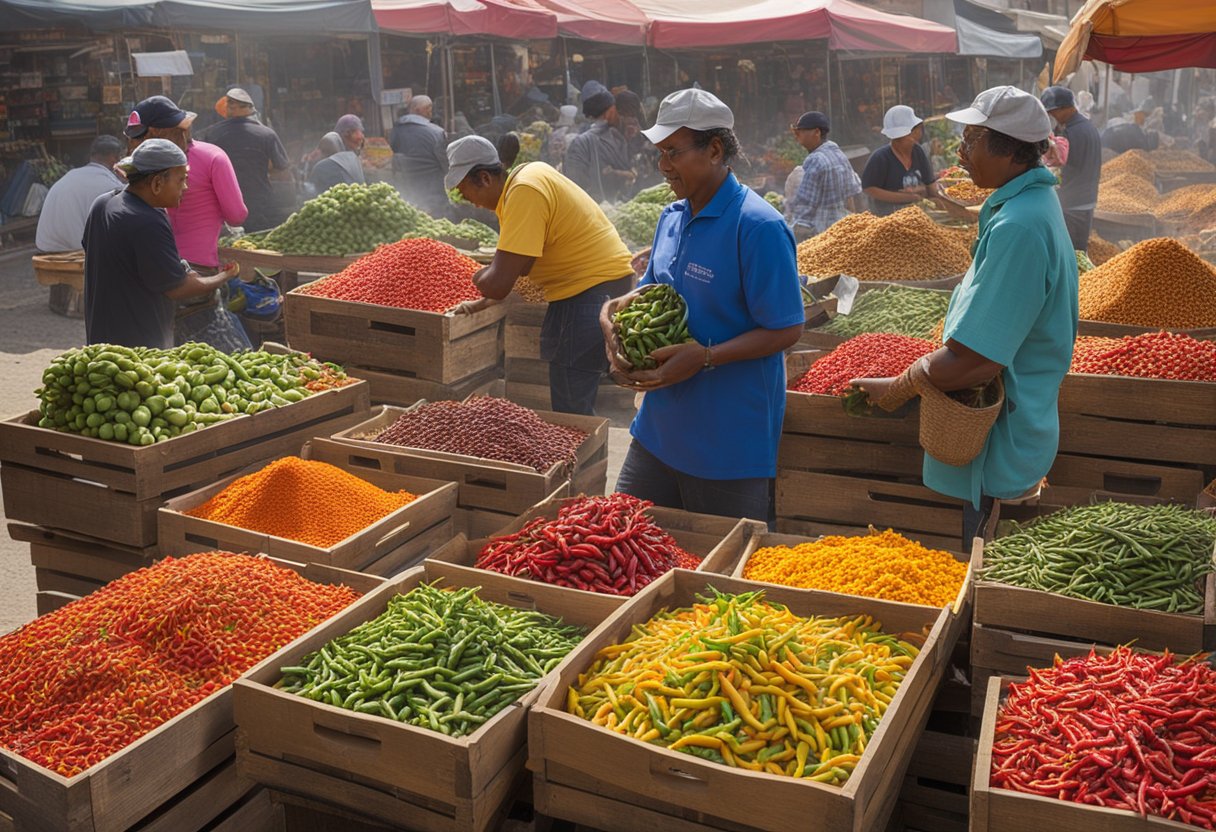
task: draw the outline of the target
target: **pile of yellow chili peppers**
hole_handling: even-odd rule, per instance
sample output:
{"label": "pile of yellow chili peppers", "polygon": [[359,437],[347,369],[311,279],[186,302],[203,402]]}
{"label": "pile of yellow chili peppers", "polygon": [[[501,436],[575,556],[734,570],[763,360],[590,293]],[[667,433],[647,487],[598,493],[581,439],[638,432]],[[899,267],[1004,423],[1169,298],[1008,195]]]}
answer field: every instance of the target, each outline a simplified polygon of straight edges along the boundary
{"label": "pile of yellow chili peppers", "polygon": [[923,641],[916,634],[899,637],[881,632],[879,623],[866,616],[847,618],[801,618],[782,605],[765,601],[762,592],[730,595],[716,594],[688,608],[660,612],[645,624],[635,625],[628,641],[600,649],[591,667],[568,692],[567,711],[616,732],[713,761],[745,769],[841,785],[848,779],[917,655],[918,647],[904,639]]}

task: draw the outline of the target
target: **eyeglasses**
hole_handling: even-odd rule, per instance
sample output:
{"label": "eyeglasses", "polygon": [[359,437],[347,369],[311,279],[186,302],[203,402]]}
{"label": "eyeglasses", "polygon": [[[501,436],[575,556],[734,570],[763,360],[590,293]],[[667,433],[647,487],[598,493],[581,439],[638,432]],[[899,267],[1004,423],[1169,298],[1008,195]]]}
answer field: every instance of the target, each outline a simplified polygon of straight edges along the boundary
{"label": "eyeglasses", "polygon": [[960,142],[960,148],[965,148],[968,152],[974,147],[978,138],[988,132],[988,128],[984,127],[967,127],[964,132]]}
{"label": "eyeglasses", "polygon": [[665,150],[659,149],[659,156],[671,163],[677,156],[687,151],[698,148],[703,149],[707,145],[695,142],[678,148],[673,148]]}

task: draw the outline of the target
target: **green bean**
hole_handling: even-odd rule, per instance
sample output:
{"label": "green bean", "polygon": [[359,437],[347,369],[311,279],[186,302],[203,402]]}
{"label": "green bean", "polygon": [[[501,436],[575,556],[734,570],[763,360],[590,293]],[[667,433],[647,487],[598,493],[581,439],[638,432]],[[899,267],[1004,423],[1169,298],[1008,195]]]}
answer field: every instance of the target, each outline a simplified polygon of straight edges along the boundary
{"label": "green bean", "polygon": [[580,641],[586,632],[540,612],[517,609],[481,600],[475,586],[454,591],[423,584],[388,601],[385,613],[333,640],[297,664],[280,668],[283,676],[274,687],[313,700],[426,728],[458,738],[470,733],[529,690]]}
{"label": "green bean", "polygon": [[948,292],[896,286],[890,286],[864,292],[857,297],[849,313],[838,315],[816,331],[847,338],[866,333],[890,333],[922,338],[928,338],[946,313],[950,297]]}
{"label": "green bean", "polygon": [[1142,609],[1198,615],[1203,613],[1202,583],[1212,570],[1212,554],[1216,539],[1216,517],[1179,505],[1142,506],[1109,502],[1093,505],[1071,507],[1024,524],[1014,524],[1012,531],[985,546],[983,579],[1089,600]]}

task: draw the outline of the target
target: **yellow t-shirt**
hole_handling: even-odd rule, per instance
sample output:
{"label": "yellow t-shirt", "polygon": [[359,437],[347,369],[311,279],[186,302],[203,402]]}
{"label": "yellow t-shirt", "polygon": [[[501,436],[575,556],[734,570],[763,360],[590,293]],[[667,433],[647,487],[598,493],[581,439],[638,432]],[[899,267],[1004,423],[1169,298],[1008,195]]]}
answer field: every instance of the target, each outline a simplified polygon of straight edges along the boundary
{"label": "yellow t-shirt", "polygon": [[522,166],[510,175],[495,211],[501,223],[498,248],[508,252],[536,258],[528,277],[543,290],[547,301],[558,301],[574,296],[596,285],[632,274],[631,254],[600,207],[576,184],[545,163],[533,162]]}

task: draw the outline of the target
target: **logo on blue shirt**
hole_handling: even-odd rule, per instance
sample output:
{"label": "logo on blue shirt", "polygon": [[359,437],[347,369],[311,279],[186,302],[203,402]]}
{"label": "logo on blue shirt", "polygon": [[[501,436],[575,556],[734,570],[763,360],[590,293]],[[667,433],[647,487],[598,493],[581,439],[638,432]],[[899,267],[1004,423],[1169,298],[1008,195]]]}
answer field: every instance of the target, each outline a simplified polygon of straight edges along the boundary
{"label": "logo on blue shirt", "polygon": [[714,277],[714,273],[712,269],[690,261],[686,266],[684,276],[704,283],[711,283]]}

